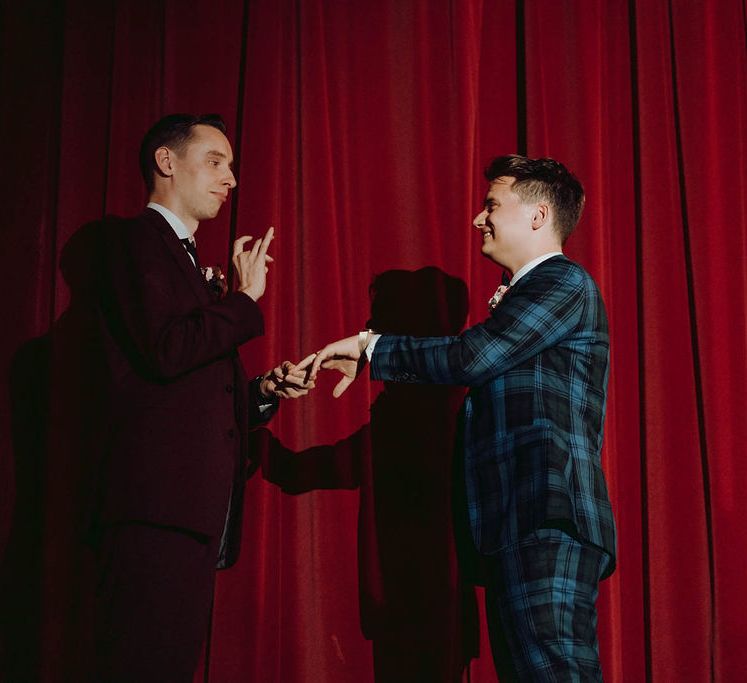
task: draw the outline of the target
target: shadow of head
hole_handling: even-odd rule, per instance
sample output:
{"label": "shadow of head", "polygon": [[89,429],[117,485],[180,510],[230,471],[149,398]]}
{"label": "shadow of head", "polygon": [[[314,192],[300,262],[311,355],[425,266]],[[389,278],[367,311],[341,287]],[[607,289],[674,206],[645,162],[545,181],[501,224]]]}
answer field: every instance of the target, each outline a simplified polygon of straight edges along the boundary
{"label": "shadow of head", "polygon": [[396,335],[435,336],[458,334],[464,325],[468,311],[468,292],[466,284],[460,279],[450,276],[434,266],[428,266],[415,271],[389,270],[375,277],[369,289],[371,301],[371,317],[366,325],[377,332]]}
{"label": "shadow of head", "polygon": [[90,298],[96,294],[101,284],[102,268],[104,251],[107,247],[108,235],[123,227],[123,219],[109,215],[106,219],[93,221],[83,225],[70,237],[61,250],[59,265],[62,276],[70,291],[71,297],[74,301]]}

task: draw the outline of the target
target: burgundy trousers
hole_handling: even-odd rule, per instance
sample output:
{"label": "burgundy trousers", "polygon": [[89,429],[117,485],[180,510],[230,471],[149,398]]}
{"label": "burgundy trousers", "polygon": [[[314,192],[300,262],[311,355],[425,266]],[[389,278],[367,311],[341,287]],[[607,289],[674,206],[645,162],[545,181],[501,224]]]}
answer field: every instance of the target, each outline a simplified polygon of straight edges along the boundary
{"label": "burgundy trousers", "polygon": [[124,523],[109,527],[103,533],[98,550],[98,579],[95,602],[96,681],[111,683],[129,682],[191,683],[206,638],[212,603],[218,540],[204,537],[179,529],[159,527],[143,523]]}

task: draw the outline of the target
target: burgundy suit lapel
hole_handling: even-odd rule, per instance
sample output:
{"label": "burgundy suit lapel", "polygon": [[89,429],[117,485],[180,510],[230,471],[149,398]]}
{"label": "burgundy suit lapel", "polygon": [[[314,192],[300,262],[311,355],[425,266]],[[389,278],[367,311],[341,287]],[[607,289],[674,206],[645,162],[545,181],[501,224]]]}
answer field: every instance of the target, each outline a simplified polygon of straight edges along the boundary
{"label": "burgundy suit lapel", "polygon": [[202,304],[210,303],[211,296],[201,272],[196,268],[187,252],[171,226],[159,212],[149,208],[144,211],[143,217],[157,229],[163,240],[196,296]]}

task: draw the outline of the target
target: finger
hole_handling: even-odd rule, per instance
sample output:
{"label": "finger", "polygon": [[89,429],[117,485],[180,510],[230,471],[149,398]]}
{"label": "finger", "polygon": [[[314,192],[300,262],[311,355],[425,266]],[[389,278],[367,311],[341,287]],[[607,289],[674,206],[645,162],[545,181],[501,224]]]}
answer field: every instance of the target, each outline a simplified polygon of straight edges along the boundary
{"label": "finger", "polygon": [[265,261],[269,263],[273,263],[274,261],[274,260],[271,256],[267,255],[265,255]]}
{"label": "finger", "polygon": [[262,242],[259,240],[255,242],[250,251],[251,258],[252,260],[256,259],[261,247]]}
{"label": "finger", "polygon": [[338,398],[342,395],[353,382],[353,378],[343,377],[338,383],[333,390],[333,397]]}
{"label": "finger", "polygon": [[244,245],[253,239],[253,236],[242,236],[234,241],[233,250],[233,256],[234,258],[244,251]]}
{"label": "finger", "polygon": [[305,375],[300,377],[292,376],[286,376],[283,381],[283,385],[291,388],[302,389],[306,389],[313,388],[316,384],[312,381],[306,382]]}
{"label": "finger", "polygon": [[301,382],[305,382],[307,377],[307,370],[300,370],[295,368],[287,374],[284,378],[287,381],[291,381],[295,383]]}
{"label": "finger", "polygon": [[314,382],[315,378],[312,374],[312,364],[317,354],[312,353],[301,361],[296,365],[296,372],[304,372],[304,383]]}
{"label": "finger", "polygon": [[294,370],[295,366],[289,361],[283,361],[279,367],[284,377],[290,373]]}
{"label": "finger", "polygon": [[262,256],[266,256],[267,251],[269,247],[270,243],[274,237],[274,227],[271,226],[268,230],[264,237],[261,241],[261,248],[260,252]]}
{"label": "finger", "polygon": [[285,380],[296,382],[303,382],[307,375],[307,370],[300,370],[294,367],[285,375]]}
{"label": "finger", "polygon": [[312,364],[317,354],[313,353],[306,357],[296,364],[295,368],[297,371],[301,371],[306,370],[307,367]]}
{"label": "finger", "polygon": [[285,374],[283,377],[283,383],[291,386],[303,384],[303,379],[307,373],[303,372],[296,374],[297,373]]}
{"label": "finger", "polygon": [[316,380],[316,376],[323,362],[333,355],[333,351],[332,353],[327,346],[325,348],[318,352],[317,353],[313,363],[310,375],[312,379]]}

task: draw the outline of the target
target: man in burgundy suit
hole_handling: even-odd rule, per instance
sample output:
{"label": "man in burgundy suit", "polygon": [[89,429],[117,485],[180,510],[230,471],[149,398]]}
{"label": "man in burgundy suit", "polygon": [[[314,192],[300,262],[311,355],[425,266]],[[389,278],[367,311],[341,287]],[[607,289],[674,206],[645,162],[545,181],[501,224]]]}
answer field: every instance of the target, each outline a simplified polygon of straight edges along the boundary
{"label": "man in burgundy suit", "polygon": [[199,263],[194,235],[201,221],[215,217],[237,183],[232,172],[232,151],[220,117],[176,114],[163,118],[146,134],[141,147],[140,166],[151,197],[146,210],[135,219],[110,221],[105,232],[101,310],[101,340],[108,364],[106,434],[95,479],[94,535],[99,571],[95,604],[96,681],[191,681],[207,631],[216,567],[230,566],[237,557],[249,425],[267,421],[277,408],[278,399],[302,396],[310,387],[294,376],[289,362],[249,382],[236,351],[239,345],[263,333],[263,315],[257,303],[265,289],[273,227],[245,251],[250,236],[235,241],[232,258],[238,281],[237,291],[221,296],[219,289],[209,287]]}

